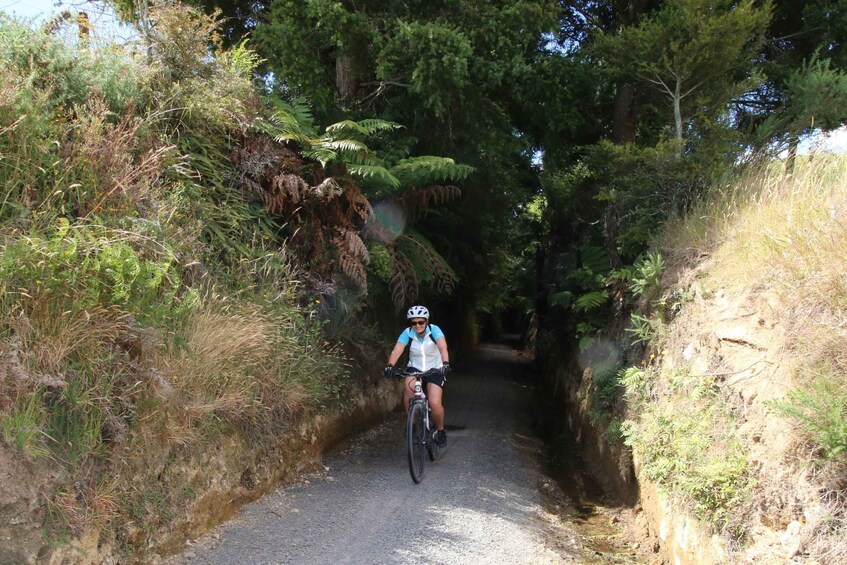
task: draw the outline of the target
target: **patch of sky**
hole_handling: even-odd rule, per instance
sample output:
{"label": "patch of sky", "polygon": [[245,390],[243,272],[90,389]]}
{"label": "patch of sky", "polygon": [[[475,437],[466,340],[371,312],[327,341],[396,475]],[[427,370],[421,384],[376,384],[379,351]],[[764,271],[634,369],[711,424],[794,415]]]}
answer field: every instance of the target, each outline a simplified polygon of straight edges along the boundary
{"label": "patch of sky", "polygon": [[76,31],[77,19],[80,13],[87,14],[90,30],[90,41],[94,44],[116,41],[120,43],[131,41],[137,38],[137,32],[133,27],[120,22],[111,6],[104,2],[95,0],[88,0],[73,2],[50,0],[0,0],[0,12],[23,22],[28,22],[34,25],[41,25],[57,17],[69,25],[64,26],[69,40]]}

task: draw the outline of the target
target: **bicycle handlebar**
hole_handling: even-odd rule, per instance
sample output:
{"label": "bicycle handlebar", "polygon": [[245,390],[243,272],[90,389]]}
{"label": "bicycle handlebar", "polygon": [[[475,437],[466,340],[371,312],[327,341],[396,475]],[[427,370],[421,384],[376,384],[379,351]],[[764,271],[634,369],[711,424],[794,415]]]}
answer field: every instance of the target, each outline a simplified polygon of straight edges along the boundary
{"label": "bicycle handlebar", "polygon": [[440,369],[433,368],[423,372],[419,371],[411,371],[404,369],[395,369],[394,377],[398,378],[411,377],[422,377],[425,381],[428,377],[442,374]]}

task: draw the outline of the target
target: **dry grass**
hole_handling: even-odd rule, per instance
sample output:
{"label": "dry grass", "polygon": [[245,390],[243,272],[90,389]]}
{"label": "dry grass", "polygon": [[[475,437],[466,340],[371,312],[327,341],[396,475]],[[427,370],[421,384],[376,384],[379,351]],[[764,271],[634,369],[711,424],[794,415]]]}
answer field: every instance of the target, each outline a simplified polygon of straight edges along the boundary
{"label": "dry grass", "polygon": [[189,422],[197,421],[207,414],[214,413],[225,418],[235,417],[248,409],[256,400],[256,378],[272,364],[271,355],[273,348],[273,328],[271,322],[256,308],[252,309],[245,307],[239,313],[228,312],[224,305],[213,303],[190,315],[181,330],[179,350],[161,360],[159,364],[170,377],[180,403]]}
{"label": "dry grass", "polygon": [[[799,163],[794,175],[785,176],[779,164],[749,172],[734,185],[721,187],[685,218],[667,225],[660,246],[675,269],[684,270],[700,265],[703,289],[723,289],[728,296],[738,296],[751,290],[775,296],[784,308],[769,315],[786,332],[788,348],[781,366],[798,368],[780,372],[778,386],[789,390],[793,380],[802,399],[820,398],[814,391],[814,379],[822,373],[835,390],[847,391],[847,210],[847,155],[816,155]],[[815,426],[833,426],[825,431],[844,429],[836,420],[847,395],[833,394],[830,404],[807,402],[807,427],[784,418],[785,430],[797,435],[794,441],[799,459],[784,461],[786,475],[779,477],[760,477],[757,496],[777,493],[786,500],[801,499],[805,517],[803,551],[820,562],[842,562],[847,554],[844,539],[847,509],[843,493],[846,487],[843,460],[824,458],[826,447],[813,441]],[[804,494],[797,490],[798,478],[809,472],[811,458],[815,487]],[[764,505],[774,511],[773,500],[763,500]]]}
{"label": "dry grass", "polygon": [[716,287],[735,289],[742,287],[773,290],[787,306],[784,322],[789,322],[795,342],[805,355],[833,357],[836,365],[847,368],[847,207],[847,156],[820,155],[799,164],[795,173],[786,177],[779,167],[750,172],[734,186],[721,188],[683,220],[670,224],[663,237],[663,251],[676,260],[711,254],[714,260],[709,270],[709,279]]}
{"label": "dry grass", "polygon": [[3,358],[0,362],[0,407],[13,405],[22,395],[30,394],[44,387],[62,387],[66,385],[65,374],[70,365],[86,359],[96,359],[103,344],[113,342],[124,326],[114,310],[101,308],[75,313],[67,312],[61,316],[51,316],[45,305],[35,304],[27,314],[19,310],[8,312],[1,324],[11,330],[8,337],[0,339],[0,352]]}
{"label": "dry grass", "polygon": [[[196,423],[210,415],[229,422],[262,420],[267,412],[300,413],[320,395],[320,391],[308,390],[302,379],[292,378],[304,362],[309,365],[309,348],[293,339],[297,329],[284,313],[255,304],[238,304],[214,299],[190,316],[179,331],[180,343],[178,350],[159,356],[156,362],[173,384],[176,399],[187,422]],[[316,349],[318,359],[326,353]]]}

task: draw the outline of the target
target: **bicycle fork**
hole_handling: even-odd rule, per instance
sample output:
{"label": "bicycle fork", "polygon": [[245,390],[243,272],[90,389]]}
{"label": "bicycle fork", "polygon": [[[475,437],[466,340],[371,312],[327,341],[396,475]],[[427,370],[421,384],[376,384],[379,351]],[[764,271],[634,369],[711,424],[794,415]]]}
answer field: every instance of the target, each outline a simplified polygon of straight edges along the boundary
{"label": "bicycle fork", "polygon": [[410,405],[419,400],[423,405],[423,412],[425,436],[423,440],[426,445],[431,439],[431,424],[432,412],[429,406],[428,401],[422,387],[422,381],[416,378],[414,390],[414,396],[410,401]]}

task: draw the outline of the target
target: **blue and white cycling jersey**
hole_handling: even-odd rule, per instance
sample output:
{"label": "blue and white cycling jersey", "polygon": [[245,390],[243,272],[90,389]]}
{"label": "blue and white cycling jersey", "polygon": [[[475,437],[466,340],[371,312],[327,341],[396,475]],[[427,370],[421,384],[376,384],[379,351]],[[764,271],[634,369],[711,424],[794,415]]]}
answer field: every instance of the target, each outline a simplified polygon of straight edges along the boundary
{"label": "blue and white cycling jersey", "polygon": [[419,337],[417,333],[411,328],[406,328],[397,339],[397,342],[401,343],[405,346],[409,346],[409,367],[413,367],[421,371],[426,371],[432,368],[440,368],[443,364],[443,360],[435,342],[439,338],[444,337],[444,332],[436,325],[430,323],[427,327],[423,337]]}

